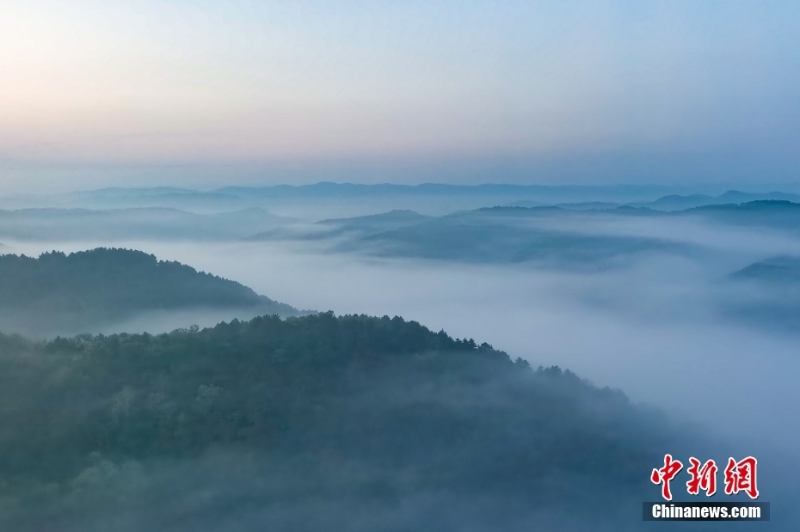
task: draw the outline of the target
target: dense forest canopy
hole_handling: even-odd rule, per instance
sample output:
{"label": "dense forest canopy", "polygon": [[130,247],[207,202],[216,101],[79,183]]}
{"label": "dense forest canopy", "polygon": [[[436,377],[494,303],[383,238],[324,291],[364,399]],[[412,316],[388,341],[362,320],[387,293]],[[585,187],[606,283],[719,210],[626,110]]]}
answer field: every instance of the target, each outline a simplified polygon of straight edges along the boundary
{"label": "dense forest canopy", "polygon": [[99,248],[70,254],[53,251],[36,258],[8,254],[0,256],[0,330],[44,331],[61,330],[84,332],[80,328],[125,318],[142,312],[202,307],[258,309],[261,313],[296,314],[296,309],[273,301],[236,282],[198,271],[191,267],[175,262],[157,260],[155,256],[134,250]]}
{"label": "dense forest canopy", "polygon": [[328,313],[296,318],[263,317],[157,335],[77,336],[37,344],[14,336],[0,336],[0,528],[39,531],[45,522],[59,530],[137,530],[165,527],[176,530],[247,529],[246,524],[297,530],[426,530],[513,529],[534,522],[581,526],[570,517],[570,508],[581,505],[581,519],[594,519],[593,529],[614,528],[639,519],[635,508],[652,490],[645,475],[665,446],[677,451],[662,417],[632,405],[621,392],[597,388],[558,368],[534,370],[486,344],[458,340],[397,317],[336,316]]}

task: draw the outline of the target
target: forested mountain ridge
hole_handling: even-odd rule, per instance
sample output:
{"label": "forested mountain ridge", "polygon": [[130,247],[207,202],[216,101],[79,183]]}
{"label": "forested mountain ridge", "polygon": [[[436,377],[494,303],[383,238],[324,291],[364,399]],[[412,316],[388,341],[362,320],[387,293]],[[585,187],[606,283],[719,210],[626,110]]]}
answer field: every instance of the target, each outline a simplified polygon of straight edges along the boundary
{"label": "forested mountain ridge", "polygon": [[298,310],[258,294],[244,285],[203,272],[177,262],[160,261],[154,256],[138,251],[122,249],[97,248],[93,250],[67,254],[60,252],[45,253],[36,258],[14,255],[0,255],[0,331],[36,331],[37,327],[44,332],[61,328],[76,331],[83,327],[125,318],[142,312],[194,308],[252,308],[264,313],[295,315]]}
{"label": "forested mountain ridge", "polygon": [[[613,529],[638,520],[637,506],[652,489],[646,475],[664,448],[677,449],[662,418],[629,403],[622,393],[595,387],[557,368],[535,370],[486,344],[458,340],[397,317],[336,316],[328,313],[297,318],[264,317],[160,335],[82,336],[36,344],[17,337],[0,336],[0,509],[0,526],[16,530],[39,530],[44,522],[61,530],[144,530],[246,530],[256,526],[289,530],[515,530],[527,523],[560,523],[560,530],[592,521],[593,529]],[[194,519],[180,520],[191,505]],[[581,518],[569,515],[578,506]]]}

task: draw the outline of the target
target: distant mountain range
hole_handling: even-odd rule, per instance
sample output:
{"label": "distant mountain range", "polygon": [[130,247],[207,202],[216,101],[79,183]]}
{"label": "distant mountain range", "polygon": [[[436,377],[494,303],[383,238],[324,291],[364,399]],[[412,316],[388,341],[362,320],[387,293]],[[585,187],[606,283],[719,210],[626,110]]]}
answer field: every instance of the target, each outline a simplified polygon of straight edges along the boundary
{"label": "distant mountain range", "polygon": [[628,203],[593,201],[589,202],[548,204],[539,201],[523,200],[510,203],[508,206],[531,207],[554,206],[569,210],[609,210],[624,206],[649,209],[668,212],[685,210],[704,206],[730,204],[736,205],[756,201],[785,201],[800,203],[800,195],[780,192],[773,192],[762,194],[747,193],[731,190],[717,196],[713,196],[701,194],[683,195],[671,195],[663,196],[654,201],[646,202],[632,202]]}
{"label": "distant mountain range", "polygon": [[108,209],[104,210],[50,208],[10,210],[0,210],[0,237],[24,240],[62,241],[67,240],[114,240],[119,241],[141,239],[172,240],[188,239],[195,240],[229,240],[241,238],[262,230],[292,221],[272,214],[261,208],[252,208],[236,211],[211,214],[198,214],[171,208],[148,207],[143,208]]}
{"label": "distant mountain range", "polygon": [[760,227],[767,227],[795,233],[800,232],[800,203],[783,200],[760,200],[739,204],[732,204],[710,205],[669,213],[675,216],[695,216],[714,221],[741,226]]}
{"label": "distant mountain range", "polygon": [[800,201],[800,195],[776,191],[765,193],[751,193],[731,190],[719,195],[697,193],[685,195],[669,194],[670,188],[661,186],[622,185],[610,186],[554,186],[491,184],[475,185],[428,184],[412,185],[386,184],[359,184],[323,182],[309,185],[281,185],[256,187],[230,186],[207,191],[170,187],[136,188],[109,188],[50,197],[53,204],[65,207],[90,206],[94,208],[150,207],[159,206],[166,207],[229,210],[304,200],[362,200],[368,197],[373,203],[381,198],[435,198],[462,199],[468,203],[476,198],[485,203],[477,206],[510,205],[527,207],[549,205],[581,209],[588,207],[601,208],[624,204],[661,210],[679,210],[705,205],[767,200]]}
{"label": "distant mountain range", "polygon": [[630,234],[617,234],[611,229],[602,230],[599,222],[607,223],[615,217],[635,217],[658,218],[667,223],[675,219],[700,219],[707,222],[766,228],[795,232],[800,229],[800,204],[782,200],[758,200],[740,204],[706,205],[678,211],[665,212],[649,208],[625,205],[608,208],[575,209],[555,206],[521,207],[496,207],[462,211],[439,217],[424,216],[409,210],[397,210],[375,215],[325,220],[317,223],[277,228],[251,236],[247,240],[306,240],[327,241],[332,250],[383,256],[432,259],[462,262],[506,263],[529,262],[560,267],[603,268],[625,261],[627,257],[651,252],[690,253],[698,250],[697,246],[674,240]]}
{"label": "distant mountain range", "polygon": [[732,190],[715,197],[700,194],[686,195],[688,196],[672,195],[664,196],[653,202],[630,203],[629,206],[650,208],[654,210],[671,211],[683,210],[710,205],[739,204],[757,201],[786,201],[800,203],[800,195],[780,192],[776,191],[764,194],[746,193]]}
{"label": "distant mountain range", "polygon": [[383,214],[360,217],[325,220],[312,225],[284,230],[278,229],[257,234],[247,240],[279,240],[284,239],[317,240],[329,239],[334,250],[342,252],[357,252],[378,256],[415,258],[482,263],[510,263],[533,262],[543,265],[586,269],[605,268],[633,254],[661,251],[688,252],[690,247],[663,239],[641,237],[592,234],[576,230],[554,228],[547,225],[548,220],[581,216],[594,216],[591,212],[574,212],[555,207],[524,208],[520,207],[495,207],[460,212],[440,217],[428,217],[409,211],[393,211]]}
{"label": "distant mountain range", "polygon": [[491,184],[477,185],[423,184],[419,185],[322,183],[295,186],[285,185],[251,187],[231,186],[210,190],[199,190],[171,187],[131,188],[110,188],[63,194],[5,198],[0,198],[0,206],[10,210],[19,208],[84,209],[107,211],[160,208],[178,210],[198,214],[211,214],[261,209],[287,216],[313,220],[338,217],[367,215],[390,210],[411,210],[425,214],[439,216],[463,210],[497,206],[514,206],[527,207],[556,206],[569,210],[609,210],[621,206],[642,207],[663,212],[683,210],[706,205],[737,204],[762,200],[772,200],[800,202],[800,195],[786,192],[751,193],[732,190],[716,195],[701,193],[682,194],[682,190],[674,187],[621,185],[613,186],[555,186]]}
{"label": "distant mountain range", "polygon": [[[406,209],[397,209],[379,214],[325,219],[313,222],[278,216],[260,207],[227,212],[202,214],[158,207],[95,210],[89,209],[24,209],[0,212],[0,238],[24,241],[94,241],[108,245],[140,240],[240,241],[300,240],[321,242],[333,251],[358,252],[379,256],[420,258],[455,261],[505,263],[524,262],[594,269],[617,264],[633,255],[660,251],[688,253],[691,246],[664,238],[615,233],[598,225],[616,217],[643,217],[664,219],[693,218],[701,221],[751,227],[760,227],[795,233],[800,229],[800,204],[783,199],[762,199],[741,203],[716,203],[672,211],[655,209],[647,204],[618,204],[605,202],[568,203],[557,206],[505,206],[463,210],[440,216],[430,216]],[[700,201],[697,196],[660,198],[656,203],[663,207]],[[715,201],[745,200],[754,195],[730,192],[711,199]],[[791,195],[774,193],[783,198]]]}
{"label": "distant mountain range", "polygon": [[[532,200],[549,204],[600,201],[624,203],[649,200],[674,191],[668,187],[627,185],[613,186],[556,186],[487,184],[474,186],[442,184],[402,185],[394,184],[376,184],[372,185],[322,182],[317,184],[295,186],[283,185],[255,187],[232,186],[206,191],[169,187],[139,188],[111,188],[56,195],[0,199],[0,206],[7,208],[42,207],[108,209],[155,207],[167,207],[196,212],[219,212],[259,207],[294,216],[308,217],[321,216],[317,218],[346,215],[374,214],[376,210],[410,209],[429,214],[441,215],[460,210],[507,204],[518,200]],[[322,213],[321,204],[334,205],[335,209]]]}
{"label": "distant mountain range", "polygon": [[315,240],[330,239],[338,237],[362,237],[413,225],[433,219],[433,217],[425,216],[409,210],[395,210],[384,213],[351,218],[329,219],[323,220],[310,225],[288,226],[279,227],[255,234],[245,239],[249,241],[282,240]]}

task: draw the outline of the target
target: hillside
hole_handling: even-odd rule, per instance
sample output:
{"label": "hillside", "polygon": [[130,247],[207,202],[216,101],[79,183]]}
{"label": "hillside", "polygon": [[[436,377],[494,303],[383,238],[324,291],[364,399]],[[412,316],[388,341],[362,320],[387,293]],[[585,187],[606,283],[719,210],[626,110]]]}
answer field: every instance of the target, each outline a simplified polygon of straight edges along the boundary
{"label": "hillside", "polygon": [[787,256],[779,256],[754,263],[732,274],[731,277],[735,279],[759,281],[770,283],[786,283],[800,287],[800,258]]}
{"label": "hillside", "polygon": [[756,262],[729,275],[722,285],[728,290],[723,301],[724,311],[728,314],[744,320],[745,322],[796,335],[800,330],[800,265],[800,258],[789,256],[778,256]]}
{"label": "hillside", "polygon": [[567,268],[602,269],[624,262],[633,256],[653,252],[682,252],[683,247],[673,242],[654,238],[593,234],[557,228],[548,223],[555,220],[592,215],[551,207],[524,208],[518,207],[495,207],[457,213],[360,237],[339,244],[337,249],[393,257],[408,257],[474,263],[515,263],[528,262],[546,266]]}
{"label": "hillside", "polygon": [[323,225],[341,229],[343,231],[351,231],[367,233],[371,233],[395,229],[420,223],[431,219],[431,217],[422,215],[410,210],[393,210],[388,212],[379,214],[351,218],[337,219],[328,219],[316,223]]}
{"label": "hillside", "polygon": [[552,207],[492,207],[459,212],[439,217],[422,216],[410,211],[395,211],[369,216],[321,221],[311,227],[299,227],[292,230],[264,232],[254,236],[249,240],[316,240],[329,245],[329,250],[373,256],[423,259],[454,262],[494,264],[527,263],[546,267],[591,270],[605,269],[627,263],[634,257],[655,253],[688,253],[692,247],[668,239],[625,235],[604,234],[579,228],[576,224],[585,223],[587,228],[599,216],[626,215],[625,209],[634,211],[633,215],[665,216],[647,209],[619,208],[609,211],[581,211]]}
{"label": "hillside", "polygon": [[413,225],[423,222],[432,218],[407,210],[394,210],[385,213],[349,218],[326,219],[312,224],[287,225],[255,234],[243,240],[250,241],[289,240],[323,240],[343,237],[350,238],[366,236]]}
{"label": "hillside", "polygon": [[68,254],[57,252],[46,253],[37,258],[7,254],[0,256],[0,330],[21,332],[38,336],[59,333],[94,331],[99,326],[147,312],[193,309],[251,309],[256,313],[297,314],[297,310],[257,294],[251,289],[238,283],[201,272],[176,262],[158,261],[153,255],[131,250],[98,248],[93,250]]}
{"label": "hillside", "polygon": [[324,314],[282,320],[273,316],[162,335],[84,336],[38,344],[0,335],[0,509],[0,529],[21,531],[51,529],[65,531],[112,530],[335,530],[521,530],[536,523],[538,529],[619,530],[639,523],[641,502],[654,494],[646,474],[667,450],[682,452],[663,416],[631,405],[621,392],[596,388],[557,368],[534,370],[485,344],[455,339],[400,319]]}
{"label": "hillside", "polygon": [[764,227],[790,231],[795,234],[800,226],[800,203],[795,203],[783,200],[760,200],[737,204],[709,205],[671,213],[676,216],[698,216],[712,221],[741,226]]}

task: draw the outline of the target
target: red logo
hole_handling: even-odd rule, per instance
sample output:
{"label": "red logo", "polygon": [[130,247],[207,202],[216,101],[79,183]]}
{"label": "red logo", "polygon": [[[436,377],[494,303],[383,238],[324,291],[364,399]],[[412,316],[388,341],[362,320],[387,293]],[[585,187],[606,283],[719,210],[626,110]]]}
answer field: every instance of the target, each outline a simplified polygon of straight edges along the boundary
{"label": "red logo", "polygon": [[738,462],[730,457],[724,473],[725,479],[725,493],[730,495],[743,491],[752,499],[758,498],[759,494],[756,481],[757,473],[757,461],[753,456],[749,456]]}
{"label": "red logo", "polygon": [[689,494],[698,495],[701,489],[705,491],[707,496],[712,496],[716,491],[716,474],[718,470],[714,460],[709,460],[700,467],[701,462],[693,456],[689,458],[691,465],[686,471],[691,475],[691,479],[687,483],[687,490]]}
{"label": "red logo", "polygon": [[662,484],[662,497],[667,500],[672,500],[672,496],[670,488],[670,482],[684,466],[680,461],[674,460],[670,454],[666,454],[664,460],[664,466],[659,469],[653,469],[651,476],[651,481],[655,484]]}
{"label": "red logo", "polygon": [[[759,492],[757,488],[757,461],[753,456],[748,456],[740,461],[730,458],[724,471],[724,492],[728,495],[733,495],[743,491],[752,499],[759,498]],[[714,460],[709,460],[704,463],[694,457],[689,458],[690,465],[687,469],[690,478],[686,483],[688,493],[692,495],[699,495],[701,489],[709,497],[715,494],[717,489],[717,482],[716,477],[718,468]],[[654,484],[662,486],[662,497],[666,500],[672,500],[672,495],[670,483],[683,468],[683,464],[678,460],[673,459],[672,454],[665,454],[663,467],[652,470],[650,479]]]}

